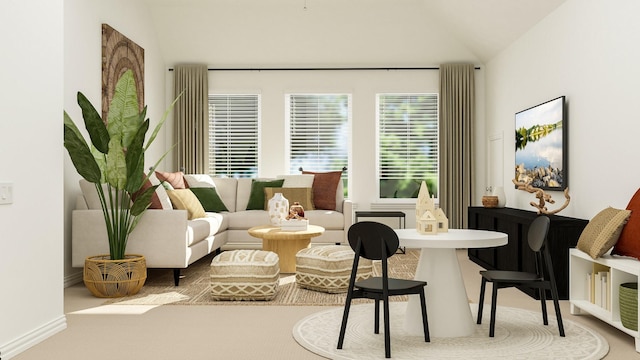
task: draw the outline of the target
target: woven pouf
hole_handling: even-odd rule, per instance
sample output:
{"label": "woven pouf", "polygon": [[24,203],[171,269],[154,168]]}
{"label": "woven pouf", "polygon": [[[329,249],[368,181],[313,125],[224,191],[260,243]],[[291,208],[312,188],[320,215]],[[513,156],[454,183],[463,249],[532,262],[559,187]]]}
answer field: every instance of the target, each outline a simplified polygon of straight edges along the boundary
{"label": "woven pouf", "polygon": [[[348,246],[342,245],[328,245],[326,246],[316,246],[303,249],[296,254],[296,282],[300,287],[323,292],[334,293],[346,292],[348,288],[355,252]],[[365,279],[372,276],[373,269],[371,260],[361,258],[358,265],[357,280]]]}
{"label": "woven pouf", "polygon": [[277,254],[269,251],[255,250],[234,250],[232,251],[225,251],[215,257],[211,264],[211,295],[214,300],[270,300],[275,297],[279,280],[279,258]]}

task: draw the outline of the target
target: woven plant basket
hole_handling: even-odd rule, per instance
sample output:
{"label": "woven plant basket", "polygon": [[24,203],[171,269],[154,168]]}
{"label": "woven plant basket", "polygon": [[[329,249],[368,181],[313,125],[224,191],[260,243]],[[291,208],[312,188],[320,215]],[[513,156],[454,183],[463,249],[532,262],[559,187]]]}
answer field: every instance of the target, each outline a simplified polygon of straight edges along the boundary
{"label": "woven plant basket", "polygon": [[125,259],[117,260],[111,260],[109,255],[101,255],[86,257],[83,275],[84,284],[94,296],[102,298],[110,298],[127,296],[137,294],[144,284],[147,276],[146,267],[146,261],[143,255],[129,254],[131,255],[125,255]]}
{"label": "woven plant basket", "polygon": [[636,331],[638,330],[638,283],[624,283],[620,285],[619,292],[620,315],[623,326],[629,329]]}

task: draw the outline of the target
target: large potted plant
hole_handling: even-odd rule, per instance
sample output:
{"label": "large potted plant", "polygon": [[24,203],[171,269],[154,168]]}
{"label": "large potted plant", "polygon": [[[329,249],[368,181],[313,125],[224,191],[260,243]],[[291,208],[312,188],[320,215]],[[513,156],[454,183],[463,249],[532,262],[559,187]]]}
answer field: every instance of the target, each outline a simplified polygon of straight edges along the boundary
{"label": "large potted plant", "polygon": [[84,283],[93,295],[100,297],[119,297],[137,293],[146,281],[146,265],[144,256],[135,254],[125,254],[129,236],[148,207],[157,185],[142,190],[143,186],[164,156],[145,174],[144,169],[145,163],[144,154],[157,135],[167,116],[167,111],[145,145],[145,137],[149,127],[149,119],[145,119],[146,107],[140,113],[133,72],[129,69],[118,80],[105,123],[93,106],[80,91],[77,95],[77,100],[82,112],[85,126],[90,138],[89,144],[84,138],[68,114],[64,111],[64,144],[77,171],[83,178],[94,184],[100,200],[109,242],[109,254],[97,254],[86,259],[83,277]]}

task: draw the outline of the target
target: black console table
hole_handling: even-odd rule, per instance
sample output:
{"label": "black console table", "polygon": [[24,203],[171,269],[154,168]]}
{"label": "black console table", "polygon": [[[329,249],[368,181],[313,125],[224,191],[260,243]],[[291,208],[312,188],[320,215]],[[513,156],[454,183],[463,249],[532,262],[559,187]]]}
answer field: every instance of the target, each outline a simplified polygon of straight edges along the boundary
{"label": "black console table", "polygon": [[[498,208],[468,207],[469,229],[478,229],[500,231],[508,234],[508,244],[502,247],[478,249],[468,249],[469,259],[488,270],[496,269],[501,270],[528,271],[535,272],[535,258],[527,243],[527,235],[530,223],[538,216],[536,212],[510,208]],[[550,227],[548,235],[548,244],[555,274],[560,299],[569,299],[569,249],[575,247],[582,231],[589,221],[575,218],[554,215],[550,215]],[[520,289],[534,298],[539,298],[532,289]]]}

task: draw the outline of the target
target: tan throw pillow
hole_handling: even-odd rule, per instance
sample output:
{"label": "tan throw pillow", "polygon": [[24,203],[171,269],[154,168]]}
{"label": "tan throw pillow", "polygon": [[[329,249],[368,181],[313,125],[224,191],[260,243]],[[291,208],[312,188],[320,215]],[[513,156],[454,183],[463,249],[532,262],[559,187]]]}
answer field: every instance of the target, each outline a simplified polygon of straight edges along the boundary
{"label": "tan throw pillow", "polygon": [[188,220],[205,217],[205,212],[199,200],[190,189],[176,189],[174,190],[167,190],[168,195],[174,207],[179,210],[188,210]]}
{"label": "tan throw pillow", "polygon": [[341,180],[342,171],[338,171],[319,173],[307,171],[302,171],[303,174],[314,174],[313,189],[313,201],[315,209],[336,210],[336,192]]}
{"label": "tan throw pillow", "polygon": [[622,210],[609,207],[600,212],[590,220],[580,236],[576,247],[580,250],[588,254],[594,259],[601,256],[614,246],[618,239],[622,230],[632,212],[628,210]]}
{"label": "tan throw pillow", "polygon": [[289,201],[289,206],[293,205],[295,201],[299,202],[305,211],[310,210],[314,210],[313,203],[313,194],[311,188],[299,188],[295,187],[289,188],[284,187],[280,188],[264,188],[265,196],[265,210],[268,210],[268,201],[277,193],[282,193],[285,198]]}

